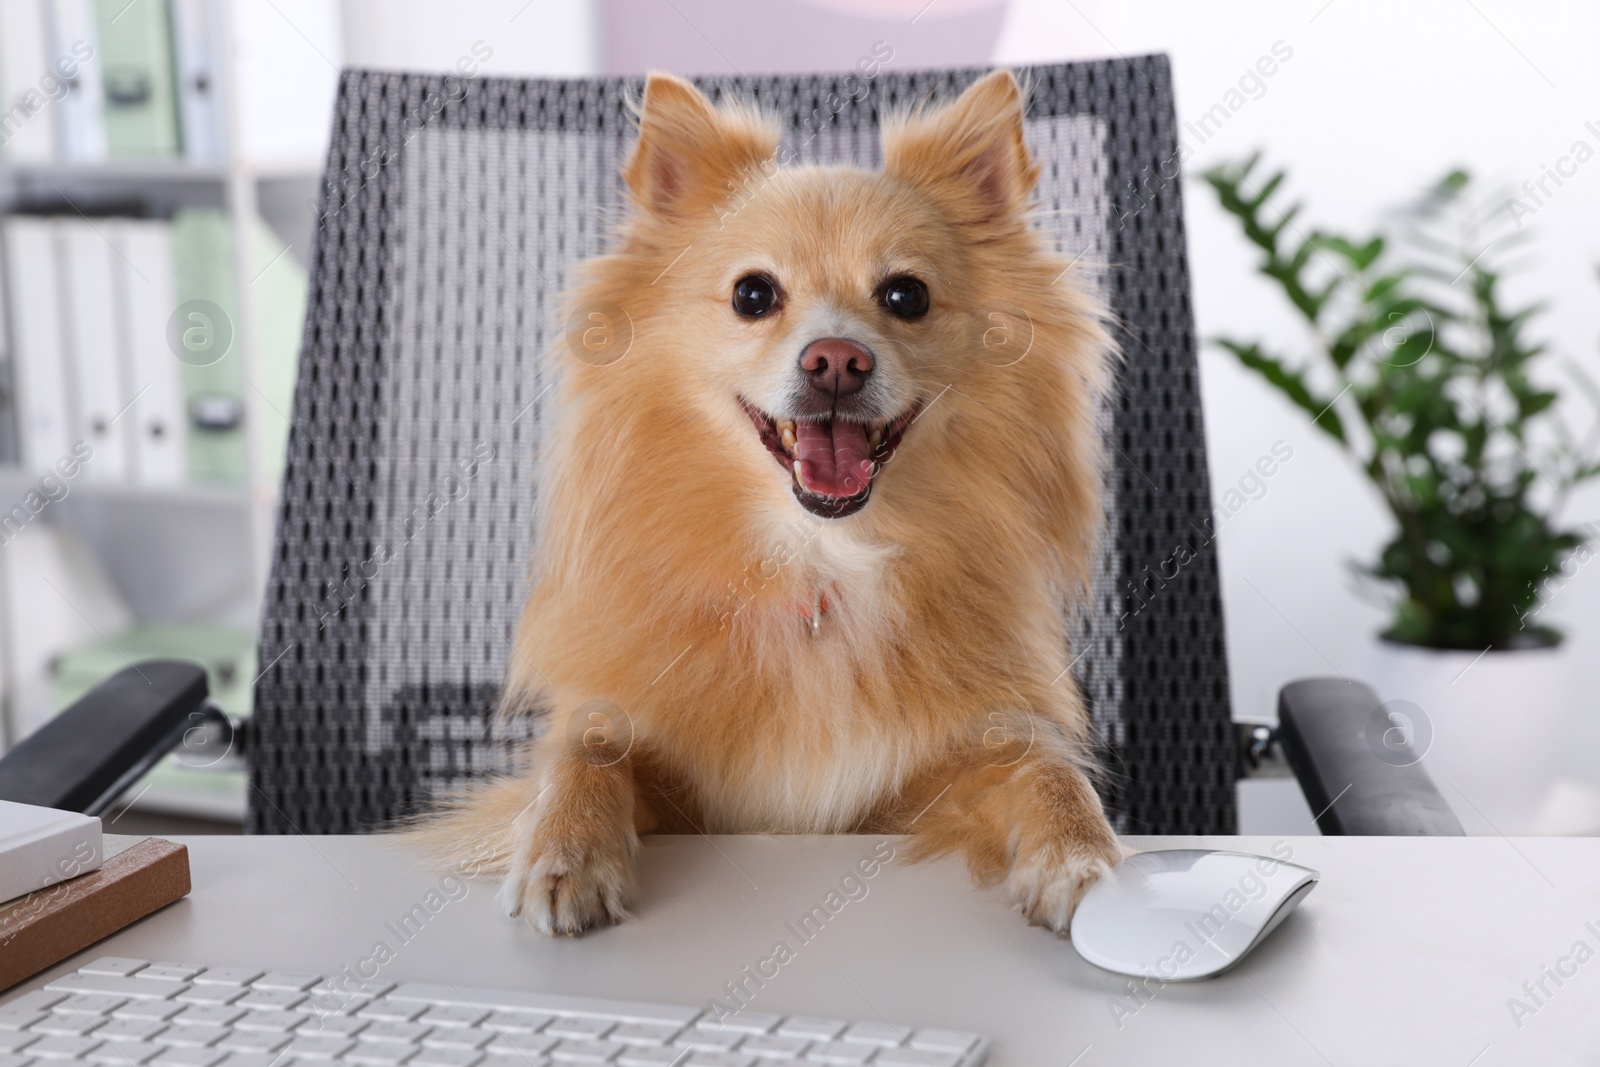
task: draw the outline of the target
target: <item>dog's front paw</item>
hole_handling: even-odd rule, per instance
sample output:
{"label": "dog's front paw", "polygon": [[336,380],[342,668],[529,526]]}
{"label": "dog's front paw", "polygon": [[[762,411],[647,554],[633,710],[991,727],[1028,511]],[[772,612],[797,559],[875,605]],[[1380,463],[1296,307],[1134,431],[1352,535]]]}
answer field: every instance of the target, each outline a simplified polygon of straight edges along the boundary
{"label": "dog's front paw", "polygon": [[1045,926],[1057,933],[1067,933],[1074,910],[1089,887],[1122,859],[1122,852],[1115,842],[1067,841],[1051,841],[1018,853],[1005,880],[1006,896],[1031,923]]}
{"label": "dog's front paw", "polygon": [[603,841],[538,841],[514,861],[496,896],[497,903],[512,917],[521,917],[530,927],[545,934],[577,935],[595,926],[613,924],[629,918],[627,908],[635,893],[634,863],[638,846],[637,837],[631,833]]}

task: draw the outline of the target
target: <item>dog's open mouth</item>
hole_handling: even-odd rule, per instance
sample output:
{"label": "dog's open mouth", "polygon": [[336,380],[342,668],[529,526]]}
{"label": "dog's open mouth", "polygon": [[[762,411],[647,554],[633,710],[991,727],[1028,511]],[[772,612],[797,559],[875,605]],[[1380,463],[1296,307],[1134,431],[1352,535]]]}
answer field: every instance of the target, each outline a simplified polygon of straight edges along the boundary
{"label": "dog's open mouth", "polygon": [[740,397],[740,403],[758,431],[761,442],[791,477],[793,491],[800,504],[814,514],[828,518],[846,517],[862,509],[870,496],[874,479],[892,455],[921,406],[915,404],[899,416],[888,421],[860,422],[837,417],[791,418],[770,416]]}

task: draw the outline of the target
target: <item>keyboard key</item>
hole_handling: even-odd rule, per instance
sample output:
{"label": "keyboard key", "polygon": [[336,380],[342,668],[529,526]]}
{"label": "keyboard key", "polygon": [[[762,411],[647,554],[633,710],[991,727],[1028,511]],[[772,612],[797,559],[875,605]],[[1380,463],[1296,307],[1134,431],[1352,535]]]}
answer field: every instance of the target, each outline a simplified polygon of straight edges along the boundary
{"label": "keyboard key", "polygon": [[148,1062],[151,1067],[211,1067],[224,1058],[225,1054],[211,1048],[170,1047],[164,1049]]}
{"label": "keyboard key", "polygon": [[109,1014],[112,1010],[126,1002],[124,998],[108,996],[101,994],[79,994],[68,997],[52,1006],[51,1012],[101,1016]]}
{"label": "keyboard key", "polygon": [[190,1025],[188,1026],[171,1026],[155,1037],[154,1042],[162,1045],[186,1047],[206,1047],[215,1043],[230,1033],[226,1028],[213,1026]]}
{"label": "keyboard key", "polygon": [[80,1058],[100,1044],[98,1040],[89,1037],[69,1036],[45,1036],[27,1046],[29,1056],[39,1058],[62,1059]]}
{"label": "keyboard key", "polygon": [[273,1055],[261,1053],[235,1053],[226,1057],[217,1067],[284,1067],[284,1064]]}
{"label": "keyboard key", "polygon": [[300,1028],[300,1033],[314,1033],[347,1037],[352,1037],[361,1032],[370,1024],[367,1020],[348,1016],[325,1016],[314,1018]]}
{"label": "keyboard key", "polygon": [[299,1006],[301,1010],[307,1010],[323,1016],[348,1015],[358,1012],[370,1004],[372,999],[365,996],[356,996],[328,993],[309,995],[308,999]]}
{"label": "keyboard key", "polygon": [[625,1050],[617,1060],[618,1067],[683,1067],[682,1062],[685,1058],[683,1049],[659,1047],[636,1047]]}
{"label": "keyboard key", "polygon": [[250,983],[254,989],[277,989],[301,992],[309,989],[323,981],[321,976],[301,973],[272,971],[265,974]]}
{"label": "keyboard key", "polygon": [[103,1022],[93,1031],[98,1039],[110,1041],[147,1041],[164,1028],[164,1024],[156,1020],[126,1019],[114,1018]]}
{"label": "keyboard key", "polygon": [[976,1033],[944,1029],[922,1029],[914,1032],[911,1036],[909,1044],[912,1049],[950,1052],[960,1054],[966,1052],[979,1042],[979,1037]]}
{"label": "keyboard key", "polygon": [[436,1027],[421,1042],[425,1047],[442,1048],[480,1049],[497,1036],[494,1031],[473,1027]]}
{"label": "keyboard key", "polygon": [[512,1011],[493,1011],[481,1025],[506,1033],[525,1033],[539,1031],[552,1020],[552,1016],[540,1013]]}
{"label": "keyboard key", "polygon": [[961,1067],[963,1060],[961,1054],[935,1050],[920,1050],[912,1048],[883,1049],[871,1062],[873,1067]]}
{"label": "keyboard key", "polygon": [[852,1025],[846,1030],[843,1037],[845,1041],[865,1043],[887,1048],[899,1047],[903,1043],[906,1035],[910,1032],[908,1028],[895,1026],[881,1022],[861,1022]]}
{"label": "keyboard key", "polygon": [[783,1022],[778,1029],[779,1035],[806,1038],[812,1040],[831,1040],[844,1030],[847,1024],[843,1020],[827,1019],[811,1017],[792,1017]]}
{"label": "keyboard key", "polygon": [[[228,1004],[240,999],[249,991],[244,987],[224,985],[196,985],[176,994],[174,999],[186,1004]],[[136,977],[133,981],[139,981]]]}
{"label": "keyboard key", "polygon": [[77,1016],[51,1013],[30,1029],[37,1034],[46,1034],[80,1036],[95,1028],[102,1020],[97,1016]]}
{"label": "keyboard key", "polygon": [[432,1026],[475,1026],[487,1016],[487,1012],[478,1008],[460,1004],[448,1004],[429,1007],[416,1021]]}
{"label": "keyboard key", "polygon": [[295,1007],[307,999],[306,994],[295,991],[252,988],[232,1002],[243,1008],[287,1010]]}
{"label": "keyboard key", "polygon": [[432,1048],[425,1047],[408,1061],[408,1067],[471,1067],[484,1057],[476,1050]]}
{"label": "keyboard key", "polygon": [[236,1030],[216,1043],[216,1047],[225,1051],[247,1053],[273,1053],[291,1041],[291,1035],[287,1032]]}
{"label": "keyboard key", "polygon": [[551,1067],[551,1061],[543,1057],[531,1058],[518,1055],[501,1055],[490,1053],[477,1063],[474,1067]]}
{"label": "keyboard key", "polygon": [[400,1002],[383,999],[379,999],[371,1002],[355,1013],[359,1017],[375,1020],[408,1022],[414,1020],[427,1009],[427,1005],[415,1002]]}
{"label": "keyboard key", "polygon": [[23,1031],[0,1031],[0,1052],[14,1053],[40,1039],[41,1034]]}
{"label": "keyboard key", "polygon": [[172,1023],[178,1025],[193,1025],[226,1026],[247,1013],[237,1006],[213,1005],[189,1005],[170,1019]]}
{"label": "keyboard key", "polygon": [[550,1052],[550,1058],[559,1063],[608,1063],[627,1047],[608,1041],[572,1040],[559,1042]]}
{"label": "keyboard key", "polygon": [[701,1030],[696,1028],[684,1031],[677,1039],[675,1043],[678,1047],[717,1051],[727,1051],[738,1045],[747,1035],[732,1031]]}
{"label": "keyboard key", "polygon": [[362,996],[369,998],[378,998],[396,987],[393,983],[374,980],[360,980],[353,977],[338,977],[321,981],[310,990],[313,995],[334,995],[344,997]]}
{"label": "keyboard key", "polygon": [[806,1054],[806,1062],[842,1065],[853,1065],[867,1063],[877,1049],[873,1046],[852,1042],[818,1042]]}
{"label": "keyboard key", "polygon": [[0,1067],[28,1067],[35,1062],[29,1056],[13,1053],[0,1052]]}
{"label": "keyboard key", "polygon": [[596,1040],[605,1036],[616,1024],[612,1020],[568,1017],[559,1019],[551,1023],[545,1028],[544,1033],[560,1038],[567,1038],[575,1040]]}
{"label": "keyboard key", "polygon": [[198,984],[215,984],[237,986],[247,985],[263,975],[259,970],[230,967],[212,967],[204,970],[194,977],[193,981]]}
{"label": "keyboard key", "polygon": [[360,1040],[365,1041],[373,1041],[417,1043],[432,1030],[429,1027],[415,1023],[397,1022],[376,1022],[368,1025],[360,1033]]}
{"label": "keyboard key", "polygon": [[113,1017],[121,1019],[137,1019],[166,1020],[184,1010],[186,1006],[172,1001],[150,1000],[134,1000],[113,1011]]}
{"label": "keyboard key", "polygon": [[144,977],[189,981],[204,968],[194,965],[165,961],[159,961],[147,965],[138,973]]}
{"label": "keyboard key", "polygon": [[66,993],[53,992],[47,989],[27,994],[10,1001],[4,1006],[6,1011],[27,1012],[43,1012],[66,997]]}
{"label": "keyboard key", "polygon": [[7,1008],[0,1011],[0,1032],[11,1030],[22,1030],[46,1017],[43,1012],[23,1011]]}
{"label": "keyboard key", "polygon": [[402,1062],[419,1050],[416,1046],[409,1043],[383,1041],[379,1042],[359,1042],[355,1048],[343,1056],[340,1062],[367,1064],[377,1067],[391,1067]]}
{"label": "keyboard key", "polygon": [[804,1038],[775,1036],[756,1036],[748,1039],[740,1046],[740,1050],[766,1059],[789,1060],[799,1059],[812,1042]]}
{"label": "keyboard key", "polygon": [[756,1057],[739,1053],[696,1051],[684,1061],[682,1067],[754,1067],[757,1062]]}
{"label": "keyboard key", "polygon": [[609,1035],[610,1040],[624,1044],[645,1046],[669,1044],[677,1035],[682,1028],[670,1024],[648,1023],[627,1023],[616,1027]]}
{"label": "keyboard key", "polygon": [[518,1033],[497,1035],[485,1050],[492,1054],[533,1057],[543,1055],[561,1040],[554,1035]]}
{"label": "keyboard key", "polygon": [[306,1022],[309,1017],[303,1013],[280,1011],[252,1011],[243,1014],[234,1024],[235,1029],[241,1030],[286,1032],[292,1030]]}
{"label": "keyboard key", "polygon": [[126,1067],[130,1064],[141,1064],[168,1050],[167,1046],[130,1040],[106,1042],[83,1057],[88,1062],[108,1067]]}
{"label": "keyboard key", "polygon": [[65,996],[84,993],[95,993],[124,998],[153,999],[167,999],[187,989],[187,983],[176,979],[157,977],[144,977],[143,972],[133,977],[119,977],[76,973],[47,984],[46,990]]}
{"label": "keyboard key", "polygon": [[355,1041],[350,1038],[334,1034],[317,1034],[305,1029],[294,1035],[293,1039],[284,1051],[286,1055],[316,1059],[331,1059],[341,1055],[355,1045]]}
{"label": "keyboard key", "polygon": [[713,1015],[708,1015],[699,1020],[696,1025],[699,1029],[732,1031],[750,1034],[767,1034],[783,1020],[778,1014],[741,1011],[723,1015],[720,1019]]}
{"label": "keyboard key", "polygon": [[148,965],[148,961],[132,958],[106,956],[98,959],[80,968],[79,973],[121,977],[130,976]]}

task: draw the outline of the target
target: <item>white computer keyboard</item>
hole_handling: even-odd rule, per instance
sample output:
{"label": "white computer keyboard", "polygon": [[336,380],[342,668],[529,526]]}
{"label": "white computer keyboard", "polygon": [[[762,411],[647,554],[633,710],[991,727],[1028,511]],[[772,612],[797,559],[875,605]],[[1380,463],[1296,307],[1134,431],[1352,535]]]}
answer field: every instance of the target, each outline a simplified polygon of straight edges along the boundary
{"label": "white computer keyboard", "polygon": [[567,1064],[609,1064],[626,1067],[775,1067],[781,1063],[870,1064],[879,1067],[980,1067],[990,1044],[976,1033],[739,1011],[720,1020],[698,1008],[430,984],[400,984],[318,975],[104,957],[38,990],[0,1003],[0,1067],[67,1067],[71,1063],[110,1067],[427,1067],[556,1067]]}

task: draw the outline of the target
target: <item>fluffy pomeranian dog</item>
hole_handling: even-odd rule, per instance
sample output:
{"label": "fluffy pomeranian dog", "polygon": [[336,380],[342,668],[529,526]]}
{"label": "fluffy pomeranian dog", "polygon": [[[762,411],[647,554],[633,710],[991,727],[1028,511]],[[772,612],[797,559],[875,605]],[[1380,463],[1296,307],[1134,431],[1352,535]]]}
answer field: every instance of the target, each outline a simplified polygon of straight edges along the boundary
{"label": "fluffy pomeranian dog", "polygon": [[1090,778],[1091,725],[1070,673],[1065,613],[1086,590],[1100,517],[1100,444],[1092,416],[1113,354],[1100,311],[1026,223],[1038,168],[1023,141],[1024,95],[1010,73],[994,72],[945,107],[916,109],[884,123],[882,170],[776,165],[779,125],[746,106],[715,107],[685,80],[651,75],[639,109],[639,138],[623,173],[633,207],[612,252],[591,261],[569,303],[578,325],[551,355],[561,377],[544,454],[537,566],[508,667],[503,713],[548,715],[525,775],[483,782],[426,819],[418,833],[449,862],[504,870],[500,903],[540,932],[569,934],[624,919],[635,892],[640,833],[908,833],[912,857],[960,853],[980,884],[998,883],[1029,920],[1064,932],[1081,893],[1122,854]]}

